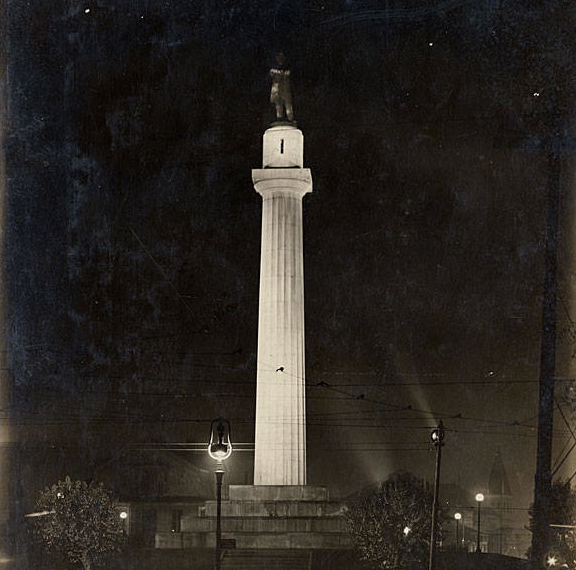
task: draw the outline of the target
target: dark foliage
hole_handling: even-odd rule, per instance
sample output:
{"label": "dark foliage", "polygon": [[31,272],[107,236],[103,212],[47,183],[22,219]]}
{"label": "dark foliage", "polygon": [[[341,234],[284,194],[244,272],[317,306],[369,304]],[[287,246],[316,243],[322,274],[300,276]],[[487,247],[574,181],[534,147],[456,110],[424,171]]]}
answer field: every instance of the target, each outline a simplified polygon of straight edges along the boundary
{"label": "dark foliage", "polygon": [[422,567],[428,557],[430,538],[431,513],[433,498],[423,481],[411,473],[401,472],[392,475],[376,490],[362,496],[350,505],[347,515],[347,520],[350,532],[363,560],[370,562],[376,568],[384,568],[392,570],[408,570]]}

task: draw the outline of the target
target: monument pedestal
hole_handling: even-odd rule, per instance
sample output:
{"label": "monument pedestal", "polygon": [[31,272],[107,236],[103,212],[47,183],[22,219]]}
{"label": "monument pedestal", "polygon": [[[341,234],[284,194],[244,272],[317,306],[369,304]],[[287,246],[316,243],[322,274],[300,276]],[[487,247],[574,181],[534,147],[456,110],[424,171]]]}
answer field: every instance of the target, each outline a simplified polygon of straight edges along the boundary
{"label": "monument pedestal", "polygon": [[251,501],[294,501],[317,502],[329,502],[329,493],[327,488],[320,486],[298,485],[230,485],[228,495],[230,501],[236,501],[240,502]]}
{"label": "monument pedestal", "polygon": [[[242,485],[230,485],[228,489],[228,499],[222,500],[221,509],[222,550],[287,550],[346,550],[352,547],[346,526],[344,504],[330,500],[327,488],[310,486]],[[181,509],[186,513],[182,516],[180,532],[156,532],[156,548],[215,548],[216,513],[217,507],[216,501],[207,501],[194,512]]]}
{"label": "monument pedestal", "polygon": [[[230,485],[228,500],[222,502],[222,539],[233,539],[236,549],[321,549],[346,548],[349,540],[346,530],[342,504],[330,501],[327,488],[309,486],[253,485]],[[205,517],[216,518],[216,501],[211,501],[206,504]]]}

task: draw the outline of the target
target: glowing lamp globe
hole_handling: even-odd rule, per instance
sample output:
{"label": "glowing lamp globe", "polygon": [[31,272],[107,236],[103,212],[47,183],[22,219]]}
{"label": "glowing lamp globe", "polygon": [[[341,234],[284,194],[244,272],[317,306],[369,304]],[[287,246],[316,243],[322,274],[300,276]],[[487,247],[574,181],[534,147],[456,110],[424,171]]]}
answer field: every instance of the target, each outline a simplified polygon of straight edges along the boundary
{"label": "glowing lamp globe", "polygon": [[215,443],[209,445],[208,452],[211,458],[218,462],[222,461],[226,459],[231,455],[232,449],[231,445],[227,445],[222,443]]}
{"label": "glowing lamp globe", "polygon": [[445,433],[444,426],[441,420],[438,427],[433,430],[430,435],[431,440],[433,444],[437,447],[444,445],[444,441]]}
{"label": "glowing lamp globe", "polygon": [[209,445],[208,446],[208,453],[212,459],[219,463],[229,458],[232,452],[232,447],[230,439],[230,430],[229,421],[220,418],[212,422],[212,426]]}

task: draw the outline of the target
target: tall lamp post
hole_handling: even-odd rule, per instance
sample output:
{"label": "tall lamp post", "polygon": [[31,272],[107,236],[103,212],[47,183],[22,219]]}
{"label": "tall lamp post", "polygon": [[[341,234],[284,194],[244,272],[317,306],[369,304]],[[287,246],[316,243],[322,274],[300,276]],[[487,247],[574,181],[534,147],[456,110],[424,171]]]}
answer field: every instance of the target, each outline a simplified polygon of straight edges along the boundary
{"label": "tall lamp post", "polygon": [[484,496],[482,493],[478,493],[475,497],[477,504],[477,543],[476,552],[479,553],[481,552],[481,504],[484,500]]}
{"label": "tall lamp post", "polygon": [[456,527],[456,550],[459,550],[461,545],[460,546],[459,535],[459,530],[460,520],[462,519],[462,515],[459,511],[454,514],[455,523]]}
{"label": "tall lamp post", "polygon": [[438,426],[432,431],[430,436],[432,442],[436,448],[436,460],[435,481],[432,511],[431,534],[429,557],[429,570],[434,570],[435,562],[435,557],[437,538],[437,526],[438,504],[440,478],[441,456],[441,452],[445,433],[443,423],[441,420]]}
{"label": "tall lamp post", "polygon": [[230,425],[227,419],[221,418],[212,421],[211,426],[210,441],[208,447],[208,453],[211,458],[216,461],[216,467],[215,471],[217,494],[216,531],[215,556],[215,570],[220,570],[221,566],[221,512],[222,490],[222,483],[224,472],[223,461],[230,457],[232,451],[232,447],[230,437]]}

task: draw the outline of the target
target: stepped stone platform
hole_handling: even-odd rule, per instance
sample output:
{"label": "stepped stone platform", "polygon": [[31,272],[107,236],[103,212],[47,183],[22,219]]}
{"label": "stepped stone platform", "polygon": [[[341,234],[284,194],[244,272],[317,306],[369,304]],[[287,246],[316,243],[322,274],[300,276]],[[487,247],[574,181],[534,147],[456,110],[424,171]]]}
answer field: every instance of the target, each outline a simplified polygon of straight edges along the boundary
{"label": "stepped stone platform", "polygon": [[232,501],[262,501],[266,500],[273,501],[328,501],[329,497],[328,488],[319,486],[293,485],[229,485],[229,499]]}
{"label": "stepped stone platform", "polygon": [[360,562],[356,554],[349,550],[343,550],[339,551],[329,550],[288,551],[284,550],[245,550],[241,551],[229,551],[224,554],[221,564],[222,570],[345,570],[366,570],[366,566]]}
{"label": "stepped stone platform", "polygon": [[[333,550],[349,549],[352,545],[346,528],[343,504],[329,499],[328,490],[323,487],[301,486],[239,486],[231,485],[228,490],[228,498],[222,501],[221,523],[223,550]],[[207,501],[195,514],[183,518],[181,532],[156,533],[156,548],[208,548],[215,547],[216,501]]]}
{"label": "stepped stone platform", "polygon": [[310,551],[256,550],[241,550],[237,551],[231,550],[225,552],[222,558],[221,565],[221,570],[256,570],[260,569],[281,570],[309,570],[311,566],[312,554]]}

